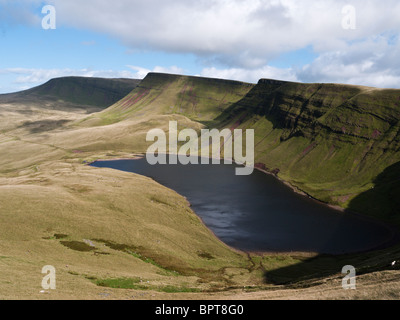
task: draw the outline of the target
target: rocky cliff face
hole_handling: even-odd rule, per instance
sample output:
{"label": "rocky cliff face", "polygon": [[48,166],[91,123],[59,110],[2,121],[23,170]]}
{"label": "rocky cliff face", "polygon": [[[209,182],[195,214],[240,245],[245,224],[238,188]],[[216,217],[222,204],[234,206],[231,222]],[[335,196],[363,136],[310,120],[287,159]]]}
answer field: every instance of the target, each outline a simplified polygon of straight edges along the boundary
{"label": "rocky cliff face", "polygon": [[400,90],[382,90],[371,88],[330,84],[307,84],[283,82],[270,80],[260,80],[259,84],[242,100],[230,109],[231,115],[246,112],[250,115],[264,116],[274,123],[275,127],[288,131],[289,137],[295,135],[301,135],[311,138],[324,129],[332,133],[342,134],[364,139],[377,139],[398,124],[400,117]]}

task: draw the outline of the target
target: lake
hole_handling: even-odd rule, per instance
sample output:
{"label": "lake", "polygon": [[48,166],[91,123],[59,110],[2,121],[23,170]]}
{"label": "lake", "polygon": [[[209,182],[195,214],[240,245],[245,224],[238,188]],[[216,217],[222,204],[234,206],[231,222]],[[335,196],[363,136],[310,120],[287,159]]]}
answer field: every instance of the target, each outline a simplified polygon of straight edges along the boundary
{"label": "lake", "polygon": [[147,176],[186,197],[191,204],[192,208],[210,230],[221,240],[228,245],[239,250],[255,252],[313,252],[323,254],[342,254],[366,251],[384,243],[391,235],[389,229],[378,223],[347,213],[342,213],[314,200],[296,193],[275,177],[256,170],[251,176],[235,176],[236,165],[149,165],[144,158],[137,160],[124,160],[100,161],[90,164],[95,167],[115,169]]}

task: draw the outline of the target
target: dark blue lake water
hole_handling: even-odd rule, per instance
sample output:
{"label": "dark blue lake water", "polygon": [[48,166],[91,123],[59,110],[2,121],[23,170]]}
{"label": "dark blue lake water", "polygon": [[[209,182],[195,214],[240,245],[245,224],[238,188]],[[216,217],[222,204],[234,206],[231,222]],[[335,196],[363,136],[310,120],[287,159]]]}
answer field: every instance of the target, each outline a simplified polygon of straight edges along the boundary
{"label": "dark blue lake water", "polygon": [[135,173],[149,177],[186,197],[191,204],[192,208],[217,237],[230,246],[244,251],[287,252],[314,252],[328,254],[338,254],[359,252],[374,248],[387,240],[390,235],[389,230],[380,224],[349,214],[339,212],[311,199],[295,193],[276,178],[257,171],[249,176],[235,176],[236,165],[149,165],[145,159],[133,160],[98,161],[91,165],[97,167],[105,167]]}

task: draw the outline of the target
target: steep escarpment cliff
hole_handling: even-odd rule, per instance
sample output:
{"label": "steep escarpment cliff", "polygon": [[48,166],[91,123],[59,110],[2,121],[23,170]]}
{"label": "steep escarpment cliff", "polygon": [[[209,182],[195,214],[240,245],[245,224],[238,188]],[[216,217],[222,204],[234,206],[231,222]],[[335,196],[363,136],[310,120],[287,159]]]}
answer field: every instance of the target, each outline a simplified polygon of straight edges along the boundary
{"label": "steep escarpment cliff", "polygon": [[[386,172],[384,180],[393,185],[400,182],[396,169],[392,175],[386,170],[400,161],[400,90],[385,90],[366,87],[332,84],[303,84],[263,79],[240,101],[229,108],[218,117],[220,128],[240,123],[240,128],[256,130],[256,162],[258,167],[278,173],[280,177],[319,200],[357,210],[375,207],[369,213],[392,219],[397,219],[396,211],[400,210],[392,206],[384,205],[391,201],[382,190],[384,186],[375,183],[382,172]],[[375,193],[379,195],[380,205],[369,206],[365,201],[363,207],[357,199],[365,192],[369,193],[368,201],[373,202]]]}

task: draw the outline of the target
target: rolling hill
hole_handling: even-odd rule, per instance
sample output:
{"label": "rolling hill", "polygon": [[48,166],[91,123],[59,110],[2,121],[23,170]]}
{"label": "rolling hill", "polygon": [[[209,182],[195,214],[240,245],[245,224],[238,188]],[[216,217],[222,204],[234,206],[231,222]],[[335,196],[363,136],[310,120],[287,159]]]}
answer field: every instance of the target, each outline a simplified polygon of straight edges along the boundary
{"label": "rolling hill", "polygon": [[122,98],[136,87],[140,82],[140,80],[126,79],[108,79],[77,77],[65,77],[61,78],[53,79],[42,85],[25,91],[0,95],[0,118],[4,118],[0,123],[0,129],[4,132],[12,130],[16,128],[28,128],[34,132],[44,132],[65,126],[69,122],[74,121],[88,114],[101,111],[108,107]]}
{"label": "rolling hill", "polygon": [[92,109],[94,113],[100,109],[108,107],[125,96],[139,84],[141,80],[125,79],[110,79],[83,77],[65,77],[53,79],[42,85],[22,92],[0,95],[0,104],[20,104],[27,103],[43,107],[59,109],[72,108],[86,109],[89,113]]}
{"label": "rolling hill", "polygon": [[149,73],[136,89],[106,110],[88,119],[92,125],[102,125],[115,123],[125,119],[143,117],[153,114],[164,115],[179,114],[187,117],[192,120],[202,122],[211,121],[224,110],[241,99],[255,86],[252,84],[235,81],[165,74],[155,73]]}

